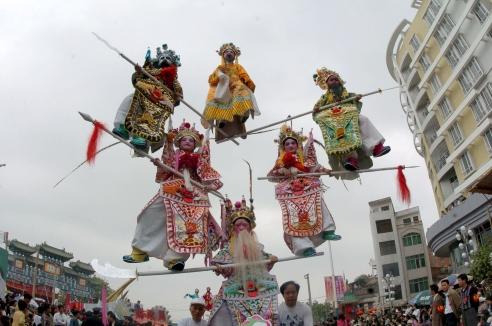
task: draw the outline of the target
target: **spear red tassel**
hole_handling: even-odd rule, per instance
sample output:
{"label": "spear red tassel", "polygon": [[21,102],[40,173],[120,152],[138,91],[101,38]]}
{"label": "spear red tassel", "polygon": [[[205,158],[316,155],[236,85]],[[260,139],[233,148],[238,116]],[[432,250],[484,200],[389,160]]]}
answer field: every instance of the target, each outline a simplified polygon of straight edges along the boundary
{"label": "spear red tassel", "polygon": [[100,138],[102,134],[102,130],[104,129],[104,125],[96,120],[94,120],[93,125],[94,123],[94,128],[89,140],[89,142],[87,148],[86,157],[89,164],[91,164],[95,163],[95,159],[97,152],[98,143]]}
{"label": "spear red tassel", "polygon": [[400,165],[397,169],[397,184],[398,196],[400,200],[408,205],[410,205],[411,200],[411,196],[409,188],[408,188],[405,175],[403,173],[404,166]]}

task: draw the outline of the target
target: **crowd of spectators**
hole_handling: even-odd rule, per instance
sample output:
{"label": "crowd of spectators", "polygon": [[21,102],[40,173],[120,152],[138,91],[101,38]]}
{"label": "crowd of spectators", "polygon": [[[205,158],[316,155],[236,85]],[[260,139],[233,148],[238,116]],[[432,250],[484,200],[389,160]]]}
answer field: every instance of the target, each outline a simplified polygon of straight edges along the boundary
{"label": "crowd of spectators", "polygon": [[[4,299],[0,299],[0,326],[103,326],[101,310],[97,308],[87,311],[83,309],[79,311],[66,309],[64,305],[56,305],[34,300],[30,294],[25,293],[24,296],[16,297],[12,294],[7,294]],[[118,320],[113,312],[110,310],[107,314],[108,326],[134,326],[135,324],[131,317],[126,317],[122,320]]]}

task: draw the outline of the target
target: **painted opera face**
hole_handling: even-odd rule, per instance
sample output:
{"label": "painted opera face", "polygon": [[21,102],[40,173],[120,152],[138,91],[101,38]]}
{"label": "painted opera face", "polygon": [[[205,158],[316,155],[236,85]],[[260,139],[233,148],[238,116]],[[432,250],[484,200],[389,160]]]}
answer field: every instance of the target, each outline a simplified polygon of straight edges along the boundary
{"label": "painted opera face", "polygon": [[235,60],[235,55],[233,51],[228,49],[229,50],[225,50],[223,54],[223,57],[226,62],[231,63]]}
{"label": "painted opera face", "polygon": [[329,88],[339,87],[338,86],[340,85],[340,81],[338,77],[334,75],[330,75],[327,80],[327,84]]}
{"label": "painted opera face", "polygon": [[284,149],[285,152],[296,153],[298,148],[298,144],[296,140],[292,138],[288,138],[284,141],[283,145]]}
{"label": "painted opera face", "polygon": [[234,224],[234,230],[236,234],[238,234],[242,231],[245,230],[249,232],[251,231],[251,227],[250,223],[246,220],[242,218],[239,218]]}
{"label": "painted opera face", "polygon": [[195,148],[195,141],[192,137],[188,136],[183,136],[179,141],[179,148],[182,150],[186,152],[193,152]]}

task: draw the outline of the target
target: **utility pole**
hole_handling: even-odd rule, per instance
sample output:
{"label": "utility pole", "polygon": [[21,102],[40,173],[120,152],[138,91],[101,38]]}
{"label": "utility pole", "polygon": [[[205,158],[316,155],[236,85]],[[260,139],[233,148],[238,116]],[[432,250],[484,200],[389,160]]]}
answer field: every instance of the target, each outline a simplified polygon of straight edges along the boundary
{"label": "utility pole", "polygon": [[38,245],[36,254],[34,270],[33,269],[32,284],[32,291],[31,296],[32,294],[33,300],[36,296],[37,276],[37,273],[39,261],[39,254],[40,246]]}
{"label": "utility pole", "polygon": [[337,302],[336,283],[336,279],[334,269],[334,264],[332,252],[331,241],[327,241],[328,243],[328,245],[330,257],[331,270],[332,276],[332,282],[333,300],[333,305],[334,313],[337,314]]}
{"label": "utility pole", "polygon": [[308,287],[309,302],[309,306],[312,307],[312,299],[310,285],[309,273],[307,274],[305,274],[304,277],[307,281]]}

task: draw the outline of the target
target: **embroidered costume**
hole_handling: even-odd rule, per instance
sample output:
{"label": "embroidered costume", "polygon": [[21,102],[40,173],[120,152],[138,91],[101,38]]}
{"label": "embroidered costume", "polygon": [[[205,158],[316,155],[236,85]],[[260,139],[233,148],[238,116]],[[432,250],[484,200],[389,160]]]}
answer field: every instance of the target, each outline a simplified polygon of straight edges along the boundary
{"label": "embroidered costume", "polygon": [[[179,128],[171,131],[168,136],[169,141],[163,151],[162,160],[165,164],[179,171],[184,175],[184,179],[158,167],[156,179],[160,184],[159,193],[155,195],[143,210],[138,217],[136,229],[132,244],[133,250],[132,254],[122,258],[127,262],[140,262],[148,260],[149,256],[162,259],[166,267],[175,270],[183,270],[185,262],[191,254],[205,254],[210,258],[212,251],[218,249],[219,241],[222,237],[220,228],[217,224],[209,211],[210,203],[206,191],[191,184],[189,179],[197,181],[211,189],[217,190],[222,186],[219,173],[210,166],[210,157],[208,140],[200,147],[203,136],[188,123],[184,122]],[[195,148],[199,147],[198,151],[183,148],[182,141],[186,139],[193,139]],[[176,149],[172,148],[173,141]]]}
{"label": "embroidered costume", "polygon": [[[255,91],[255,85],[244,68],[238,62],[238,58],[241,53],[240,49],[232,43],[225,43],[217,52],[222,57],[222,62],[209,77],[209,90],[203,115],[206,121],[201,122],[206,126],[213,121],[223,132],[229,136],[237,135],[246,132],[244,123],[250,116],[260,115],[253,92]],[[216,142],[227,137],[216,131]]]}
{"label": "embroidered costume", "polygon": [[385,140],[368,118],[360,114],[362,103],[357,99],[353,101],[323,110],[322,107],[357,95],[356,94],[348,93],[344,86],[344,82],[336,72],[323,68],[318,69],[314,77],[315,82],[321,89],[327,91],[321,97],[315,105],[313,117],[315,122],[320,126],[322,132],[325,145],[325,149],[329,159],[330,165],[333,170],[339,170],[343,167],[348,170],[353,171],[360,169],[366,169],[372,167],[372,161],[370,156],[378,157],[386,154],[390,151],[390,147],[383,145]]}
{"label": "embroidered costume", "polygon": [[282,125],[278,141],[279,146],[277,162],[267,176],[274,177],[270,181],[278,182],[275,187],[275,195],[281,207],[285,242],[294,254],[300,256],[310,256],[316,253],[315,248],[327,240],[340,240],[340,236],[335,234],[335,224],[332,216],[323,198],[323,187],[319,176],[295,176],[299,173],[330,172],[318,164],[312,134],[310,136],[305,147],[301,144],[307,139],[300,133],[296,132],[286,125]]}
{"label": "embroidered costume", "polygon": [[[278,288],[276,277],[268,273],[273,266],[272,255],[263,252],[263,246],[257,241],[253,231],[255,224],[255,218],[253,210],[247,207],[244,198],[241,202],[236,202],[234,209],[229,199],[223,205],[222,223],[223,231],[227,233],[228,240],[210,262],[214,265],[219,266],[238,262],[238,256],[242,254],[250,262],[268,259],[272,262],[266,265],[248,265],[244,267],[219,269],[216,273],[222,275],[227,279],[223,282],[220,291],[214,298],[209,325],[231,325],[235,326],[244,325],[278,325],[278,304],[277,300]],[[237,221],[247,221],[248,227],[247,231],[253,244],[253,251],[243,244],[241,249],[241,233],[237,231],[236,226],[240,223]]]}
{"label": "embroidered costume", "polygon": [[182,88],[178,80],[177,69],[181,65],[179,56],[165,44],[161,48],[157,48],[156,58],[152,58],[150,50],[147,51],[145,62],[142,68],[157,79],[163,83],[166,87],[150,79],[137,69],[137,72],[132,75],[132,82],[135,89],[134,93],[127,96],[120,105],[115,118],[113,132],[125,139],[132,137],[131,143],[136,147],[147,152],[150,146],[152,151],[156,151],[162,146],[165,141],[165,124],[167,119],[173,114],[175,106],[179,105],[180,99],[183,95]]}

